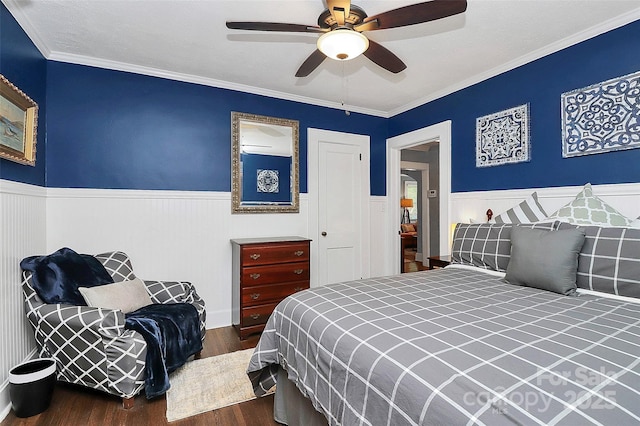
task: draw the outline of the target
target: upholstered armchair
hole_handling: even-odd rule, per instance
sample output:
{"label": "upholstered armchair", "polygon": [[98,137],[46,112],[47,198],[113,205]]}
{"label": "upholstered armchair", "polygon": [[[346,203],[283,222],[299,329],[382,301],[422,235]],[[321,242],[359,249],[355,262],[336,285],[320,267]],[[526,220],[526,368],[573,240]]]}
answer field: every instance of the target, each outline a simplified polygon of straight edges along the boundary
{"label": "upholstered armchair", "polygon": [[[39,356],[55,358],[57,365],[57,380],[80,385],[122,397],[125,409],[133,406],[133,397],[143,389],[145,384],[145,360],[147,345],[141,334],[125,328],[125,315],[119,310],[62,304],[46,304],[39,297],[32,284],[32,272],[23,271],[22,286],[27,317],[33,327]],[[206,315],[204,303],[190,282],[143,281],[153,303],[190,303],[196,308],[199,317],[201,334],[203,341],[205,336]],[[135,279],[131,263],[126,253],[115,251],[94,256],[102,263],[115,282]]]}

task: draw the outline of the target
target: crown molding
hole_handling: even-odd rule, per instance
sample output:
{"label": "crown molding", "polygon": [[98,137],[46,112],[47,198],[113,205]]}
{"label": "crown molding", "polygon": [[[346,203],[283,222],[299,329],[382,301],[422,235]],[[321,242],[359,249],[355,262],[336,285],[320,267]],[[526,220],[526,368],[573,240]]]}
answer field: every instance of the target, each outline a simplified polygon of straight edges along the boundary
{"label": "crown molding", "polygon": [[47,58],[51,52],[46,43],[34,26],[23,11],[24,10],[24,6],[19,5],[19,0],[1,0],[2,2],[10,12],[20,26],[43,56]]}
{"label": "crown molding", "polygon": [[371,109],[322,100],[293,94],[193,75],[173,72],[155,68],[85,56],[51,51],[44,40],[24,13],[19,0],[1,0],[37,48],[47,60],[83,65],[163,78],[172,80],[237,91],[324,107],[358,113],[385,118],[389,118],[430,102],[493,77],[609,31],[623,26],[640,19],[640,9],[636,9],[627,13],[606,21],[575,34],[494,68],[422,97],[399,107],[386,111]]}
{"label": "crown molding", "polygon": [[450,94],[468,87],[546,56],[592,38],[640,19],[640,9],[637,9],[604,22],[539,49],[482,73],[476,75],[411,102],[403,106],[388,111],[388,117],[392,117]]}

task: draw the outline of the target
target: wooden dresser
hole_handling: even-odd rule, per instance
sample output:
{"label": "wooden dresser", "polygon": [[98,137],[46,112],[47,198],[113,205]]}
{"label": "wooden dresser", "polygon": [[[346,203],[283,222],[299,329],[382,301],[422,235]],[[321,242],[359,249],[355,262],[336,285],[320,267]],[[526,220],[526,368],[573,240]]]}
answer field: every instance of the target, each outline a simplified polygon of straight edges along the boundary
{"label": "wooden dresser", "polygon": [[270,315],[277,304],[287,296],[301,290],[309,288],[310,268],[310,239],[298,237],[275,237],[273,238],[256,238],[232,239],[233,255],[233,277],[232,308],[233,324],[241,339],[245,339],[248,335],[262,331]]}

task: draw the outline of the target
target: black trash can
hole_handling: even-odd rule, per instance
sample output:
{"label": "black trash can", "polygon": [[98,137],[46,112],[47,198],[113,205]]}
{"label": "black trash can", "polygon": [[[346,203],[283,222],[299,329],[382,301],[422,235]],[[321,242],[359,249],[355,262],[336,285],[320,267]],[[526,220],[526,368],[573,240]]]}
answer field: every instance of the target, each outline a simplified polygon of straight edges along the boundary
{"label": "black trash can", "polygon": [[54,359],[46,358],[40,358],[25,362],[16,366],[10,370],[9,376],[10,388],[10,396],[12,408],[17,417],[29,417],[41,413],[47,409],[50,404],[56,380],[56,364]]}

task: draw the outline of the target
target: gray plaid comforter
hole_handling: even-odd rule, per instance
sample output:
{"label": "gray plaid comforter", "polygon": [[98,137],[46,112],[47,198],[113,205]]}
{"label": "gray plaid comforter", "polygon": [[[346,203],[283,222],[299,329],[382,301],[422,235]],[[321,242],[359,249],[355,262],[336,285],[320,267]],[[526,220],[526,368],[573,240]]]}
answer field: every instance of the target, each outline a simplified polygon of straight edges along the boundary
{"label": "gray plaid comforter", "polygon": [[586,295],[571,297],[540,290],[510,285],[493,276],[470,270],[447,268],[443,269],[337,284],[299,292],[280,303],[269,320],[250,362],[248,373],[258,397],[271,388],[279,365],[285,368],[289,378],[327,419],[330,425],[419,425],[584,424],[623,425],[640,423],[640,304]]}

